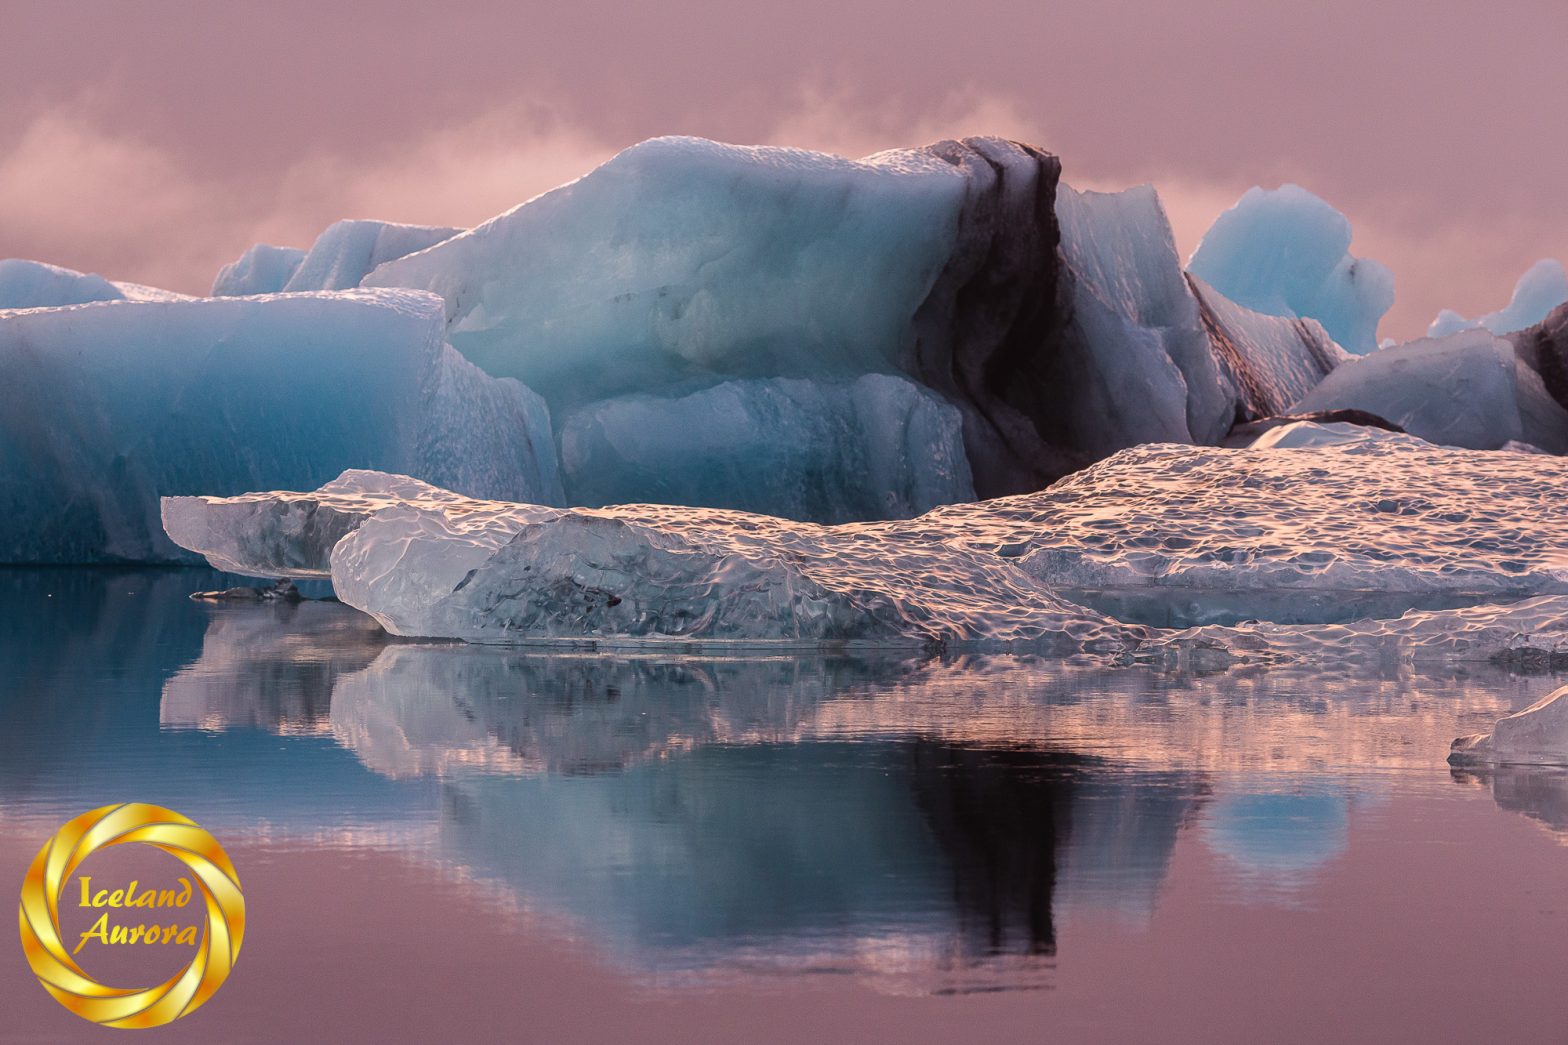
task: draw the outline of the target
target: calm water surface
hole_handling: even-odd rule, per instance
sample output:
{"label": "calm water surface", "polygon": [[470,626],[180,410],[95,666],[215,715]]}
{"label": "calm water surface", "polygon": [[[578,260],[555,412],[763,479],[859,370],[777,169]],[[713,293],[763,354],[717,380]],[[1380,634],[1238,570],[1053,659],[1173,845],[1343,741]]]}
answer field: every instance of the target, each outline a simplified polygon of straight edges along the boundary
{"label": "calm water surface", "polygon": [[[335,604],[213,606],[188,601],[188,592],[233,582],[205,571],[0,571],[0,880],[18,889],[27,862],[61,821],[98,805],[140,799],[193,816],[228,846],[245,884],[251,925],[235,976],[203,1011],[153,1035],[187,1040],[858,1041],[872,1040],[1255,1041],[1568,1041],[1568,993],[1555,986],[1568,955],[1568,774],[1544,769],[1456,775],[1445,764],[1448,743],[1568,682],[1474,667],[1442,674],[1233,671],[1197,676],[1019,658],[556,656],[389,641],[363,618]],[[0,1038],[74,1041],[90,1030],[36,986],[15,943],[0,946]]]}

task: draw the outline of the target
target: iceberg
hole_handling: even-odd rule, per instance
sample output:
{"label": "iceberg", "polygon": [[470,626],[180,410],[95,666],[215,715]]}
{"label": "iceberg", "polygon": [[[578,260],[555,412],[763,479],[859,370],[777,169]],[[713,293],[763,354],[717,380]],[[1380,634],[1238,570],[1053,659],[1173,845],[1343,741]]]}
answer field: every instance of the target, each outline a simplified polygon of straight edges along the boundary
{"label": "iceberg", "polygon": [[[441,293],[447,304],[447,332],[452,345],[492,374],[514,376],[545,397],[566,441],[589,448],[595,469],[566,468],[566,496],[574,503],[617,502],[645,497],[650,473],[668,474],[688,496],[788,515],[807,501],[823,506],[820,518],[841,519],[849,508],[832,487],[848,462],[880,452],[830,385],[915,372],[915,318],[955,251],[968,190],[964,170],[928,150],[899,150],[857,162],[793,149],[736,147],[690,138],[666,138],[635,145],[584,177],[424,251],[381,265],[364,280],[366,285],[415,287]],[[803,385],[759,384],[780,379],[820,382],[814,440],[837,428],[836,464],[823,477],[818,452],[772,455],[786,472],[729,485],[735,446],[715,433],[688,441],[647,438],[629,460],[596,435],[636,417],[671,433],[694,420],[690,410],[717,401],[766,423],[769,400],[796,397],[787,410],[799,415]],[[908,455],[911,466],[934,460],[934,472],[913,481],[947,496],[964,485],[947,474],[952,435],[944,421],[906,429],[937,440]],[[871,507],[904,501],[905,477],[869,490],[860,501]],[[778,427],[762,427],[743,436],[753,446],[795,438]],[[1013,146],[1019,165],[1035,170],[1043,161]],[[928,308],[921,329],[951,326]],[[753,480],[771,483],[784,494],[773,500]],[[984,412],[970,407],[963,416],[971,428]]]}
{"label": "iceberg", "polygon": [[344,290],[358,287],[366,275],[379,266],[448,239],[462,230],[452,227],[411,225],[380,221],[351,219],[336,222],[321,233],[308,251],[258,243],[220,271],[213,284],[212,296],[242,296],[289,292]]}
{"label": "iceberg", "polygon": [[1511,442],[1523,442],[1557,453],[1568,451],[1568,413],[1552,399],[1540,377],[1528,366],[1520,365],[1512,345],[1482,329],[1385,348],[1338,368],[1289,409],[1292,413],[1356,408],[1377,415],[1430,442],[1473,449],[1498,449]]}
{"label": "iceberg", "polygon": [[560,640],[800,645],[845,644],[922,647],[949,641],[1064,649],[1119,637],[1126,630],[1057,596],[992,552],[952,547],[899,523],[824,526],[723,510],[650,505],[571,510],[461,498],[410,478],[351,472],[314,494],[256,494],[229,498],[179,497],[164,500],[163,516],[172,539],[235,572],[268,576],[330,576],[339,599],[372,615],[392,634],[508,643]]}
{"label": "iceberg", "polygon": [[96,274],[87,274],[41,262],[22,259],[2,259],[0,263],[0,310],[56,307],[112,300],[168,301],[186,299],[185,295],[133,283],[110,281]]}
{"label": "iceberg", "polygon": [[1568,273],[1561,262],[1554,259],[1541,259],[1525,272],[1517,282],[1508,307],[1471,321],[1452,309],[1441,310],[1428,329],[1427,337],[1437,337],[1467,329],[1484,328],[1495,334],[1508,334],[1539,324],[1558,306],[1568,302]]}
{"label": "iceberg", "polygon": [[[743,413],[765,424],[781,394],[799,406],[805,387],[772,382],[818,382],[815,405],[812,432],[839,431],[837,457],[846,462],[878,453],[845,409],[825,407],[866,376],[911,379],[957,409],[975,494],[990,497],[1034,490],[1115,450],[1149,440],[1217,443],[1237,421],[1273,411],[1302,394],[1343,355],[1313,323],[1274,322],[1209,293],[1203,306],[1186,282],[1158,196],[1147,186],[1112,194],[1080,193],[1059,183],[1060,161],[1034,147],[997,138],[968,138],[850,160],[804,150],[738,147],[692,138],[661,138],[635,145],[587,175],[465,232],[374,269],[363,285],[428,289],[444,298],[449,342],[489,373],[519,378],[547,400],[563,444],[578,445],[613,419],[636,417],[653,434],[686,426],[697,403],[725,403],[727,423]],[[830,521],[911,513],[934,500],[902,493],[905,479],[873,473],[863,500],[850,504],[833,490],[839,469],[816,469],[817,454],[776,453],[772,490],[732,484],[734,444],[715,435],[675,443],[655,437],[610,453],[595,435],[592,469],[569,452],[564,485],[570,503],[602,504],[647,498],[652,472],[670,475],[681,499]],[[909,456],[938,466],[913,481],[927,490],[952,490],[947,427],[911,426],[935,439]],[[789,442],[781,429],[757,428],[744,442]]]}
{"label": "iceberg", "polygon": [[0,314],[0,361],[10,387],[0,409],[0,562],[190,561],[165,535],[159,519],[159,496],[191,492],[319,485],[349,466],[367,466],[419,474],[465,493],[556,503],[561,499],[547,409],[519,383],[488,378],[443,342],[440,301],[411,291],[354,291],[330,294],[153,302],[123,300]]}
{"label": "iceberg", "polygon": [[420,253],[381,265],[364,280],[365,285],[433,290],[445,299],[450,343],[489,373],[519,378],[560,412],[615,395],[664,392],[697,374],[730,377],[856,375],[896,369],[912,317],[951,253],[966,181],[955,166],[918,149],[881,153],[861,163],[793,149],[728,146],[695,138],[660,138],[631,147],[583,177]]}
{"label": "iceberg", "polygon": [[1568,302],[1555,309],[1540,323],[1509,335],[1508,338],[1520,360],[1535,373],[1539,375],[1546,390],[1559,405],[1568,408]]}
{"label": "iceberg", "polygon": [[1073,320],[1053,374],[1071,444],[1087,450],[1092,460],[1141,442],[1216,442],[1229,430],[1235,414],[1192,293],[1183,278],[1168,221],[1153,189],[1145,186],[1116,193],[1078,192],[1065,185],[1056,198]]}
{"label": "iceberg", "polygon": [[1568,461],[1531,455],[1448,449],[1408,435],[1362,427],[1349,442],[1279,438],[1284,447],[1238,450],[1152,445],[1124,451],[1029,497],[940,508],[923,518],[929,527],[981,533],[1027,511],[1032,533],[1016,535],[1019,566],[1058,589],[1154,589],[1188,598],[1277,590],[1473,595],[1497,600],[1568,592],[1568,545],[1553,530],[1553,507],[1568,481]]}
{"label": "iceberg", "polygon": [[299,248],[281,247],[263,243],[252,246],[238,259],[222,268],[215,279],[211,291],[213,297],[248,296],[283,292],[307,254]]}
{"label": "iceberg", "polygon": [[1352,231],[1349,221],[1329,204],[1298,185],[1287,184],[1271,191],[1255,186],[1216,219],[1189,260],[1188,270],[1237,304],[1268,315],[1317,319],[1336,343],[1356,354],[1368,354],[1378,347],[1377,325],[1394,301],[1394,274],[1379,262],[1350,255]]}
{"label": "iceberg", "polygon": [[1189,272],[1186,276],[1220,367],[1234,392],[1236,422],[1248,422],[1285,414],[1290,405],[1307,394],[1338,366],[1351,358],[1328,334],[1316,320],[1268,315],[1238,305]]}

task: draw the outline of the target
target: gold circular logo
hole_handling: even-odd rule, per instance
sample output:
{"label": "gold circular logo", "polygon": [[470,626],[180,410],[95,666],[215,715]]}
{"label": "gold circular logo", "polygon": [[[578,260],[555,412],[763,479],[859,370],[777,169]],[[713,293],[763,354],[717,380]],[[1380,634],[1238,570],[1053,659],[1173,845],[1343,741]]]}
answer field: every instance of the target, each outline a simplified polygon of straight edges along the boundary
{"label": "gold circular logo", "polygon": [[[168,809],[141,802],[101,807],[67,822],[41,849],[24,879],[19,914],[21,939],[28,962],[44,988],[69,1010],[94,1023],[117,1028],[143,1028],[168,1024],[204,1005],[228,977],[240,951],[245,925],[245,904],[235,867],[214,837],[185,816]],[[59,910],[65,886],[78,866],[96,850],[129,842],[152,846],[181,861],[192,872],[205,904],[206,924],[189,965],[167,981],[152,987],[120,988],[98,984],[82,970],[61,940]],[[188,881],[183,901],[172,891],[144,893],[145,904],[124,903],[123,890],[112,899],[90,895],[86,880],[82,880],[83,906],[95,905],[95,899],[119,907],[182,904],[190,899]],[[138,926],[136,932],[159,933],[159,927]],[[163,928],[165,943],[177,927]]]}

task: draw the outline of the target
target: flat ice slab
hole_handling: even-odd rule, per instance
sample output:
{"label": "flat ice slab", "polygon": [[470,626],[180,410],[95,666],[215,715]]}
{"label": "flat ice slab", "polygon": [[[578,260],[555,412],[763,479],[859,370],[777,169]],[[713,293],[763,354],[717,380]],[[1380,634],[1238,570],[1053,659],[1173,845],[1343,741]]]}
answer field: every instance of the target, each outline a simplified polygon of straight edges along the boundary
{"label": "flat ice slab", "polygon": [[[169,499],[163,508],[171,537],[225,569],[268,577],[330,575],[339,596],[397,634],[488,642],[682,642],[911,645],[1082,651],[1140,658],[1210,654],[1266,661],[1370,654],[1418,659],[1484,659],[1513,646],[1568,649],[1568,542],[1552,515],[1568,482],[1568,462],[1536,455],[1446,449],[1403,435],[1378,431],[1351,442],[1240,451],[1160,444],[1129,449],[1040,493],[940,508],[912,520],[826,526],[730,511],[651,505],[572,510],[462,498],[403,477],[351,472],[316,492]],[[1385,617],[1345,624],[1248,623],[1165,631],[1116,620],[1067,598],[1069,590],[1129,588],[1199,605],[1211,596],[1272,606],[1293,589],[1308,603],[1341,592],[1385,595]],[[1396,617],[1402,593],[1412,611]]]}

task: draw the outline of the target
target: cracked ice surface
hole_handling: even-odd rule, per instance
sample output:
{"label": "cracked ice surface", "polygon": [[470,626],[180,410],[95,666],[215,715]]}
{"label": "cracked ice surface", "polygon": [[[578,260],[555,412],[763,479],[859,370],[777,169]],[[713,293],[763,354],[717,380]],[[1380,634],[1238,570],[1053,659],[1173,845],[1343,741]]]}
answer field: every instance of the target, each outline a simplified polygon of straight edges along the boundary
{"label": "cracked ice surface", "polygon": [[[1122,658],[1270,662],[1348,657],[1422,661],[1485,659],[1510,647],[1568,647],[1568,544],[1553,524],[1568,463],[1535,455],[1443,449],[1404,435],[1380,433],[1356,442],[1278,449],[1231,450],[1170,445],[1135,447],[1037,494],[941,508],[913,520],[824,526],[723,510],[643,505],[569,510],[466,499],[407,478],[352,471],[316,493],[166,498],[163,513],[170,537],[225,569],[263,576],[331,576],[339,596],[396,634],[487,642],[691,642],[950,646],[1100,653]],[[1247,623],[1169,631],[1125,623],[1068,600],[1064,590],[1133,587],[1199,601],[1213,593],[1330,598],[1369,591],[1479,605],[1340,624]]]}
{"label": "cracked ice surface", "polygon": [[1020,645],[1071,651],[1105,642],[1117,645],[1142,634],[1063,599],[988,549],[954,548],[920,525],[854,524],[832,527],[722,510],[649,505],[567,510],[465,499],[408,478],[353,471],[314,494],[260,494],[229,498],[166,498],[165,523],[172,539],[235,572],[317,577],[329,572],[340,599],[375,616],[393,634],[486,641],[661,639],[809,644],[853,642],[914,646],[948,642]]}

